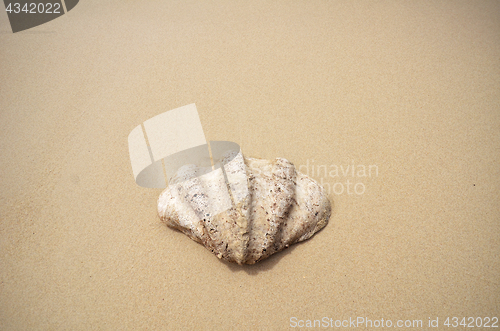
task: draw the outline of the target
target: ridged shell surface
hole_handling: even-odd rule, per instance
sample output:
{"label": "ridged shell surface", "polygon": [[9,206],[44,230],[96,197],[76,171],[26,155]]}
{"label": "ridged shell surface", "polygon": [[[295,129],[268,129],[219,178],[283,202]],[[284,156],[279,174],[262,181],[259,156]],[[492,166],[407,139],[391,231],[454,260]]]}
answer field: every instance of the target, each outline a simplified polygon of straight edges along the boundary
{"label": "ridged shell surface", "polygon": [[181,231],[197,242],[202,244],[220,259],[241,264],[253,264],[298,242],[308,239],[327,224],[331,214],[331,204],[324,190],[316,181],[297,171],[292,163],[282,157],[272,161],[245,157],[239,153],[226,156],[215,170],[189,165],[183,166],[169,182],[169,186],[163,191],[158,200],[158,212],[161,220],[169,226]]}

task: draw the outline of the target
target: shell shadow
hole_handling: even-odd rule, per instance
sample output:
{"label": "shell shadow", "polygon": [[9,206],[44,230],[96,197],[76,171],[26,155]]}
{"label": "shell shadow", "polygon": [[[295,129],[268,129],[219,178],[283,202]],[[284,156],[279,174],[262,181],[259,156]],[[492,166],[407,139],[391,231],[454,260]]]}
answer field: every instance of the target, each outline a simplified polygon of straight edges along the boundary
{"label": "shell shadow", "polygon": [[[270,270],[279,263],[282,258],[292,253],[297,247],[301,245],[306,244],[315,237],[320,234],[325,230],[326,226],[317,232],[310,238],[306,240],[292,244],[291,246],[279,252],[272,255],[266,259],[262,261],[256,263],[252,265],[240,265],[223,260],[219,260],[224,264],[233,272],[245,272],[249,275],[256,275],[261,272],[265,272]],[[333,207],[332,209],[332,216],[331,214],[328,224],[330,221],[333,216]]]}
{"label": "shell shadow", "polygon": [[[208,254],[210,255],[224,265],[233,272],[237,273],[244,272],[251,276],[258,275],[259,273],[268,271],[272,269],[280,262],[282,258],[292,253],[297,247],[301,245],[306,244],[315,237],[323,232],[324,228],[315,233],[311,238],[304,241],[292,244],[291,246],[279,252],[272,255],[266,259],[258,262],[252,265],[247,264],[241,265],[223,260],[218,258],[212,254]],[[184,234],[179,230],[162,224],[162,228],[166,231],[174,231],[180,234]],[[196,242],[194,243],[203,247],[205,247],[200,243]],[[188,241],[192,241],[191,239]]]}
{"label": "shell shadow", "polygon": [[[307,243],[314,238],[324,232],[326,227],[331,223],[331,220],[334,216],[336,209],[334,206],[333,198],[329,197],[331,204],[331,214],[328,220],[327,225],[318,231],[310,238],[306,240],[299,242],[293,244],[287,248],[279,252],[272,255],[264,260],[263,260],[252,265],[245,264],[241,265],[223,260],[216,257],[214,258],[217,260],[228,267],[227,268],[236,273],[244,272],[251,276],[258,275],[259,273],[268,271],[272,269],[280,262],[282,258],[290,254],[299,246]],[[178,229],[167,226],[164,222],[160,222],[165,230],[174,231],[181,234],[186,235]],[[195,242],[199,245],[203,247],[201,243]],[[212,253],[212,257],[214,257]]]}
{"label": "shell shadow", "polygon": [[[256,275],[261,272],[265,272],[271,270],[274,266],[278,264],[281,259],[289,254],[291,254],[296,247],[303,244],[308,242],[308,239],[302,242],[296,243],[285,249],[279,252],[272,255],[266,259],[256,263],[252,265],[247,264],[241,265],[231,262],[226,261],[218,258],[208,251],[202,244],[189,239],[190,244],[200,245],[202,247],[206,250],[207,255],[221,263],[227,266],[231,271],[236,273],[241,272],[245,272],[249,275]],[[185,236],[180,230],[161,224],[165,231],[172,231],[176,232]]]}
{"label": "shell shadow", "polygon": [[278,264],[281,259],[289,254],[291,254],[296,247],[305,242],[300,242],[302,243],[297,243],[279,252],[272,255],[266,259],[251,265],[239,265],[235,263],[228,262],[224,260],[219,260],[224,264],[233,272],[245,272],[249,275],[256,275],[262,272],[271,270],[274,266]]}

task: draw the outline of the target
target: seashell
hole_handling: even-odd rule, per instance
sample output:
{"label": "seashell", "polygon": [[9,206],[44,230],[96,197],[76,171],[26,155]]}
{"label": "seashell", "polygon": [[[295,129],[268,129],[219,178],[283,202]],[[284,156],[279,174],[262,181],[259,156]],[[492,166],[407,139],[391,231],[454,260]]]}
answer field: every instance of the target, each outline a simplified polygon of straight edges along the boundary
{"label": "seashell", "polygon": [[214,253],[219,259],[240,264],[254,264],[294,244],[310,238],[327,224],[331,214],[331,204],[323,188],[314,180],[296,170],[294,164],[283,158],[277,158],[272,161],[245,157],[240,153],[233,151],[227,154],[213,167],[201,167],[193,164],[182,166],[169,181],[169,185],[161,194],[158,200],[158,211],[160,219],[170,227],[179,230]]}

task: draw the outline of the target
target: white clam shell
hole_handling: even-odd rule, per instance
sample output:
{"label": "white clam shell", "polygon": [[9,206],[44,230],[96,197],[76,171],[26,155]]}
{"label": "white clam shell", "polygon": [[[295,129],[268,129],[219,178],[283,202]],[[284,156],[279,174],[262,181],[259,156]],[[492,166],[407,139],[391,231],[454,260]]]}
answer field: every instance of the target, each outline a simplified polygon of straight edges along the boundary
{"label": "white clam shell", "polygon": [[203,245],[221,259],[240,264],[253,264],[298,242],[308,239],[327,224],[331,214],[331,204],[324,190],[316,181],[297,171],[292,163],[280,157],[272,161],[245,157],[240,153],[233,153],[224,159],[215,170],[189,165],[182,167],[170,181],[169,185],[161,194],[158,201],[158,212],[161,220],[169,226],[179,230]]}

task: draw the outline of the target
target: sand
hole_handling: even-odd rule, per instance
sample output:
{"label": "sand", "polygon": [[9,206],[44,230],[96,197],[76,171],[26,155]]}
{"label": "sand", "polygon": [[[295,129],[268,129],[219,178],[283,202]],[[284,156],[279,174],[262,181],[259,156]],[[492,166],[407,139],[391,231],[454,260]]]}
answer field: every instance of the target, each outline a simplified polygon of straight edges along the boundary
{"label": "sand", "polygon": [[[307,329],[307,321],[321,320],[322,326],[363,318],[373,323],[421,320],[423,330],[435,319],[442,330],[447,317],[500,317],[500,8],[496,1],[379,1],[262,1],[242,2],[100,1],[81,1],[66,15],[32,29],[12,34],[5,11],[0,13],[0,330],[270,330]],[[155,212],[159,189],[144,189],[134,183],[126,139],[133,128],[159,113],[196,102],[207,139],[232,141],[240,144],[245,155],[262,158],[285,157],[328,188],[334,207],[329,225],[311,239],[253,266],[228,265],[182,234],[163,226]]]}

